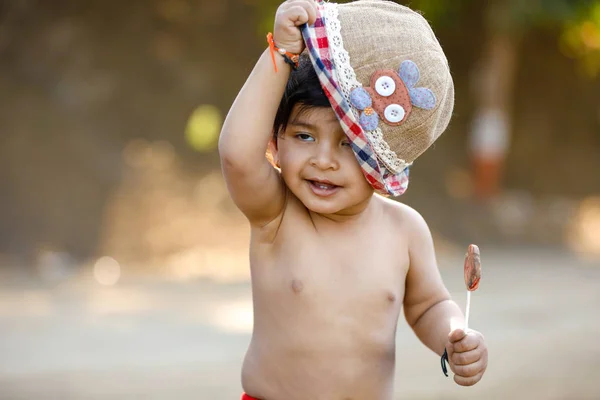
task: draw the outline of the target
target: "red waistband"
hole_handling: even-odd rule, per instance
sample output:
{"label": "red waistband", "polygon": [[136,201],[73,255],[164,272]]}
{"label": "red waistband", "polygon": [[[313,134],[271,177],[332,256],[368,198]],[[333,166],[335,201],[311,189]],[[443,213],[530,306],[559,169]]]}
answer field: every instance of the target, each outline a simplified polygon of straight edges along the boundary
{"label": "red waistband", "polygon": [[242,400],[260,400],[243,393],[241,399]]}

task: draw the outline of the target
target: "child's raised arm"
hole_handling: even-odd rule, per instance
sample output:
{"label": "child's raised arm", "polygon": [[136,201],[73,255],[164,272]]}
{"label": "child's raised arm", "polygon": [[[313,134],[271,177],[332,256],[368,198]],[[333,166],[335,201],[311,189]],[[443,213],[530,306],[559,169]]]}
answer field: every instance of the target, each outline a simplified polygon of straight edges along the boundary
{"label": "child's raised arm", "polygon": [[[267,49],[262,55],[234,102],[224,123],[219,142],[219,150],[223,173],[231,196],[238,207],[254,225],[263,226],[274,219],[282,212],[285,199],[284,185],[278,172],[273,168],[265,157],[266,151],[272,135],[274,119],[288,80],[291,68],[279,54],[274,54],[278,72],[275,71],[270,53]],[[299,26],[305,23],[313,24],[316,17],[316,6],[313,0],[289,0],[280,5],[275,18],[274,41],[278,47],[297,54],[303,50],[304,44]]]}

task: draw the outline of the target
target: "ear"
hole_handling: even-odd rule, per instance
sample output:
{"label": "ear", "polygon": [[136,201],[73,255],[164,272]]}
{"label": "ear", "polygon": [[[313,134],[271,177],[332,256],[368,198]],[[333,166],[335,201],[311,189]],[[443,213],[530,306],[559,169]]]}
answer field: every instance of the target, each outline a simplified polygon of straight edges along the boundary
{"label": "ear", "polygon": [[267,157],[268,159],[274,167],[278,168],[280,167],[279,162],[279,157],[278,153],[277,140],[276,138],[272,138],[269,142],[267,152]]}

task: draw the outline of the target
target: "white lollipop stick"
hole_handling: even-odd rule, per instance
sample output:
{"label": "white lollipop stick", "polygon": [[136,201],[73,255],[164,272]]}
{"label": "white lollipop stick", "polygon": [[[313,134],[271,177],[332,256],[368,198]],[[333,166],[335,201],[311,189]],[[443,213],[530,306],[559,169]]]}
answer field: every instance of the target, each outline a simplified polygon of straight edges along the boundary
{"label": "white lollipop stick", "polygon": [[471,292],[476,290],[478,288],[481,276],[481,267],[480,252],[478,246],[471,244],[468,248],[465,258],[464,269],[464,277],[467,290],[467,299],[465,313],[465,325],[464,327],[465,333],[468,329],[471,298]]}
{"label": "white lollipop stick", "polygon": [[470,309],[471,291],[467,291],[467,300],[466,304],[465,321],[464,331],[467,332],[468,330],[468,325]]}

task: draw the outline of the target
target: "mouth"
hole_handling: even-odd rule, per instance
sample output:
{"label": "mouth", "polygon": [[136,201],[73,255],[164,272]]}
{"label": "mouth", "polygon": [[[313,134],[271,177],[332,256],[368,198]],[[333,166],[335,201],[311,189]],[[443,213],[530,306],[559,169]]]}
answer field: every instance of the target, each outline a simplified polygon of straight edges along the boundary
{"label": "mouth", "polygon": [[330,182],[331,181],[316,179],[309,179],[307,181],[312,190],[315,194],[319,196],[324,197],[330,196],[336,193],[341,187]]}

